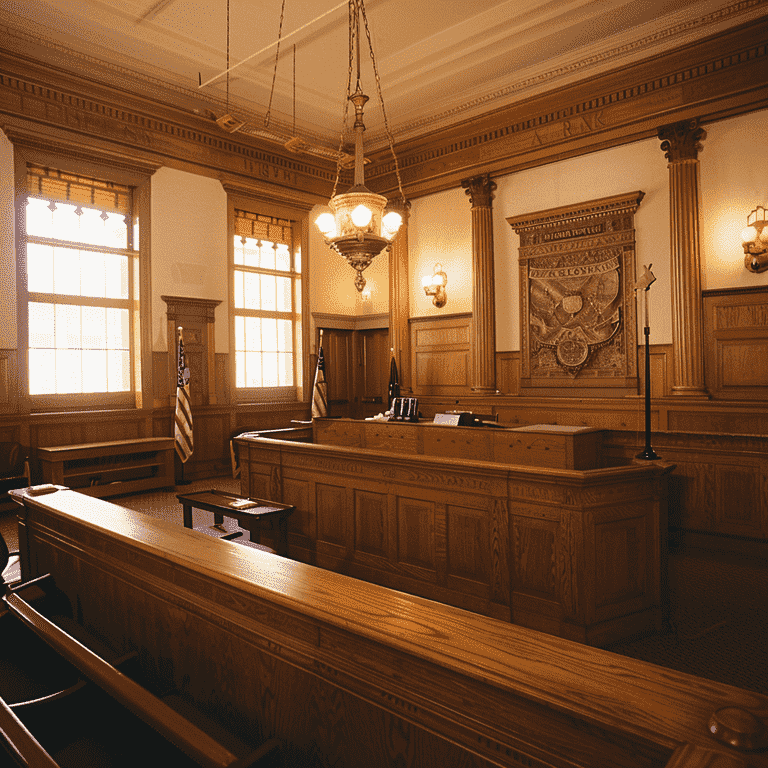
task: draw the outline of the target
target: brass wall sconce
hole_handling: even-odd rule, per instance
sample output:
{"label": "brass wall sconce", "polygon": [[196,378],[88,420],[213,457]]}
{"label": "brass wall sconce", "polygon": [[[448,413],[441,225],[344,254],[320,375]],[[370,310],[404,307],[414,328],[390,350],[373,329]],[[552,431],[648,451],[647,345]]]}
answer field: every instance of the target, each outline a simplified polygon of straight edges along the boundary
{"label": "brass wall sconce", "polygon": [[760,273],[768,270],[768,228],[766,218],[766,209],[762,206],[758,206],[748,216],[748,226],[741,232],[742,244],[745,255],[745,268],[755,273]]}
{"label": "brass wall sconce", "polygon": [[442,269],[442,265],[438,262],[435,266],[433,275],[425,275],[422,280],[422,285],[427,296],[432,296],[432,302],[436,307],[441,308],[446,304],[447,298],[445,287],[447,283],[447,275]]}

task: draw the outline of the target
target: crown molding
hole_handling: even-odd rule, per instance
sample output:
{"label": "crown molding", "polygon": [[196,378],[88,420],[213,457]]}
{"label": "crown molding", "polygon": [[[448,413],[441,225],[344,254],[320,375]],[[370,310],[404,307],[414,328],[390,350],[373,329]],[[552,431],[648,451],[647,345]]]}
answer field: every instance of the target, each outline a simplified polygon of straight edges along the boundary
{"label": "crown molding", "polygon": [[0,51],[0,124],[27,142],[52,134],[57,142],[76,151],[94,150],[128,158],[140,158],[139,163],[157,167],[175,162],[196,166],[209,175],[223,173],[269,185],[274,189],[283,188],[329,198],[336,173],[335,163],[280,152],[246,135],[225,133],[205,119],[176,108],[102,84],[96,84],[71,73]]}
{"label": "crown molding", "polygon": [[[655,136],[660,126],[698,116],[703,123],[768,107],[768,16],[759,20],[638,63],[555,90],[396,146],[404,192],[409,199],[461,185],[461,178],[483,174],[500,175]],[[398,190],[394,161],[382,150],[369,156],[372,162],[365,174],[373,189],[386,196]]]}

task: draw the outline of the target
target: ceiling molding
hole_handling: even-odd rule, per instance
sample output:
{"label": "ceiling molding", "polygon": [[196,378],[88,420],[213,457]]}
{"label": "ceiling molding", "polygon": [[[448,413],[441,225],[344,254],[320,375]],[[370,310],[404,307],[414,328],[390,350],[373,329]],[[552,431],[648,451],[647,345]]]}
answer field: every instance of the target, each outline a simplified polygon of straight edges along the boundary
{"label": "ceiling molding", "polygon": [[[484,173],[502,175],[550,162],[655,136],[659,126],[694,116],[709,121],[768,107],[768,17],[756,22],[624,68],[559,89],[395,147],[406,197],[413,198],[459,185],[462,177]],[[398,189],[394,163],[385,150],[369,155],[372,162],[365,175],[372,188],[383,195],[394,194]]]}

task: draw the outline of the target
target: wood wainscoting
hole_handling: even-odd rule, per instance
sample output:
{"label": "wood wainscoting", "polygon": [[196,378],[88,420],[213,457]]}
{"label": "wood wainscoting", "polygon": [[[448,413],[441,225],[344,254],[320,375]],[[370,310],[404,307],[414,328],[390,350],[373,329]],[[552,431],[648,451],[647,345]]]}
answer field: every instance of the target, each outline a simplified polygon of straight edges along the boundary
{"label": "wood wainscoting", "polygon": [[241,546],[71,491],[60,491],[40,498],[24,497],[22,552],[32,577],[49,571],[71,602],[82,625],[121,652],[136,651],[144,673],[184,697],[244,739],[276,737],[284,743],[285,768],[387,768],[394,766],[429,768],[597,768],[768,768],[765,751],[743,753],[713,738],[707,726],[714,712],[729,708],[744,717],[768,718],[768,697],[599,650]]}

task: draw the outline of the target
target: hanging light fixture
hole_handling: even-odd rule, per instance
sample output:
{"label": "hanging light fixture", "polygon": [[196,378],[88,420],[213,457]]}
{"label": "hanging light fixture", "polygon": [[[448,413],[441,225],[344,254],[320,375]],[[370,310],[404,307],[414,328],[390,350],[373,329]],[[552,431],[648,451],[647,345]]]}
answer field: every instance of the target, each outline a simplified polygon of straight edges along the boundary
{"label": "hanging light fixture", "polygon": [[[344,130],[339,149],[339,159],[333,193],[328,205],[330,210],[320,214],[315,223],[329,246],[343,257],[356,271],[355,286],[361,293],[366,283],[362,273],[371,263],[374,257],[390,246],[402,224],[402,215],[387,205],[387,198],[368,189],[364,184],[363,109],[369,98],[362,91],[360,72],[360,17],[363,19],[386,131],[394,161],[401,201],[405,203],[397,160],[384,106],[379,77],[363,0],[349,0],[349,70],[344,115],[344,127],[346,127],[349,101],[355,107],[355,122],[354,177],[353,186],[345,193],[336,195],[343,154]],[[356,57],[357,78],[355,91],[351,92],[353,63]]]}

